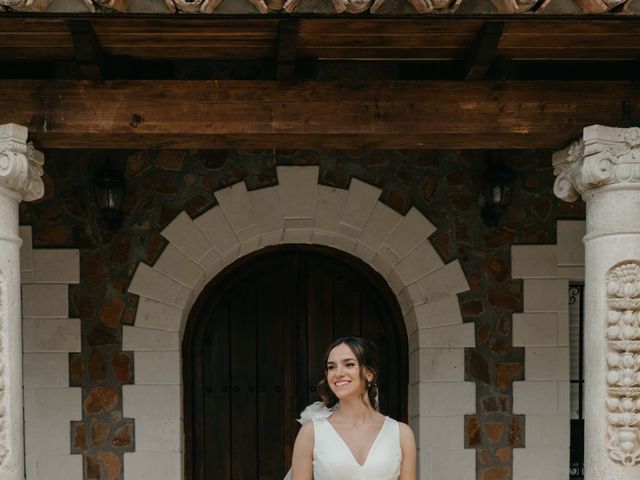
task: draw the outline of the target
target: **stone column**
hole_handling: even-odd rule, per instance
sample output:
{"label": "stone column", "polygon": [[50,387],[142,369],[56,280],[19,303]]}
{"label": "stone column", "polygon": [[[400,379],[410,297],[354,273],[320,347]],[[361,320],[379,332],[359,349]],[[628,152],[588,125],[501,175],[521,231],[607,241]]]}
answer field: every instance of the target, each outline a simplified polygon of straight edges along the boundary
{"label": "stone column", "polygon": [[27,143],[27,128],[13,124],[0,125],[0,480],[24,480],[23,413],[21,291],[20,286],[20,252],[21,240],[18,234],[18,206],[20,201],[38,199],[44,194],[44,188],[41,178],[42,173],[43,155]]}
{"label": "stone column", "polygon": [[553,161],[557,177],[554,187],[555,194],[563,200],[574,201],[581,195],[587,206],[585,248],[585,480],[637,480],[640,476],[640,128],[621,129],[596,125],[585,128],[582,138],[564,150],[554,154]]}

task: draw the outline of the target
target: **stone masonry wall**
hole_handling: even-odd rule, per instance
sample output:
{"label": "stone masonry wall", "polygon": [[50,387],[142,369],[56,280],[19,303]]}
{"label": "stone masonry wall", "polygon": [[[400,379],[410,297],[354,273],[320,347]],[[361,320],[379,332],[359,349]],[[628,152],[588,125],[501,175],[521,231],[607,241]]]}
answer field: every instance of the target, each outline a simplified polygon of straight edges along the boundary
{"label": "stone masonry wall", "polygon": [[[477,414],[467,419],[465,445],[477,450],[478,480],[508,480],[512,478],[512,449],[524,446],[523,418],[512,414],[512,381],[523,379],[524,351],[512,345],[512,313],[522,311],[522,282],[510,278],[510,246],[515,243],[524,244],[555,243],[556,219],[584,218],[583,204],[567,204],[555,199],[552,192],[553,177],[549,152],[505,152],[506,163],[519,174],[514,200],[499,228],[488,229],[480,220],[478,201],[485,165],[482,152],[380,151],[113,151],[46,151],[45,177],[46,193],[42,201],[21,205],[21,224],[32,226],[33,248],[75,248],[80,250],[80,283],[69,287],[70,317],[81,319],[82,352],[69,354],[69,385],[82,387],[83,417],[71,425],[72,452],[84,455],[84,478],[88,480],[123,480],[122,453],[135,450],[135,422],[122,416],[122,386],[133,382],[133,356],[122,349],[122,326],[133,323],[137,298],[126,291],[136,265],[141,261],[153,264],[166,244],[159,232],[183,209],[194,218],[215,204],[213,191],[244,179],[250,189],[275,184],[275,165],[320,165],[320,183],[346,189],[352,176],[383,189],[381,200],[402,214],[414,205],[438,228],[433,242],[445,263],[459,258],[472,290],[459,296],[465,322],[475,322],[477,348],[467,350],[466,378],[477,383]],[[94,200],[90,184],[96,168],[107,164],[122,171],[127,181],[123,227],[114,233],[105,228]]]}

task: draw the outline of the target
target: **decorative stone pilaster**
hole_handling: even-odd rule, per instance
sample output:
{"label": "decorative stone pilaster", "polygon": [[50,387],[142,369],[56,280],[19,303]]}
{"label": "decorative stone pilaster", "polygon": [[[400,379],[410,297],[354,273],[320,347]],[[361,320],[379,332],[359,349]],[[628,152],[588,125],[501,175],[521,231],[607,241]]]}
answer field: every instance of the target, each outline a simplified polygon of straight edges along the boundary
{"label": "decorative stone pilaster", "polygon": [[41,178],[42,173],[43,155],[27,143],[27,128],[13,124],[0,125],[0,480],[24,480],[23,425],[22,372],[21,298],[20,285],[20,249],[21,241],[18,235],[18,203],[23,200],[34,200],[43,196],[44,188]]}
{"label": "decorative stone pilaster", "polygon": [[554,189],[556,195],[565,201],[575,201],[580,195],[586,203],[585,268],[585,480],[636,480],[640,473],[640,128],[619,129],[595,125],[585,128],[583,138],[553,156],[556,178]]}

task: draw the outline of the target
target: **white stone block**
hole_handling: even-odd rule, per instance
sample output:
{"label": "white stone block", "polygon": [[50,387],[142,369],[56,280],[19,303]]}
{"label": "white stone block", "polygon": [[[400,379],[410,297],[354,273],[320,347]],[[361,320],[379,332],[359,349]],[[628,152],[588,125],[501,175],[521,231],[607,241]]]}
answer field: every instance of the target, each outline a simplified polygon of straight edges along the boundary
{"label": "white stone block", "polygon": [[141,452],[181,452],[181,420],[176,418],[171,419],[153,418],[136,418],[135,424],[136,442],[136,451]]}
{"label": "white stone block", "polygon": [[556,245],[513,245],[511,248],[511,265],[513,278],[554,278],[557,274],[557,249]]}
{"label": "white stone block", "polygon": [[261,243],[262,247],[264,247],[281,244],[283,235],[283,230],[282,229],[268,233],[266,233],[261,236]]}
{"label": "white stone block", "polygon": [[557,413],[561,415],[570,415],[570,395],[571,385],[569,381],[558,381],[558,404]]}
{"label": "white stone block", "polygon": [[568,280],[564,279],[531,279],[523,281],[524,312],[568,312]]}
{"label": "white stone block", "polygon": [[127,480],[175,480],[171,475],[171,462],[173,457],[167,454],[168,452],[161,453],[151,452],[136,452],[134,453],[125,453],[123,464],[126,477]]}
{"label": "white stone block", "polygon": [[558,381],[527,381],[513,381],[513,410],[514,414],[555,415],[559,414],[558,407]]}
{"label": "white stone block", "polygon": [[78,319],[56,318],[23,318],[23,351],[31,353],[62,352],[79,352],[81,349],[81,321]]}
{"label": "white stone block", "polygon": [[420,441],[419,445],[420,449],[424,448],[433,449],[446,449],[459,451],[464,449],[464,416],[458,415],[456,416],[434,417],[421,416],[419,420],[420,426]]}
{"label": "white stone block", "polygon": [[474,449],[465,450],[460,448],[452,450],[434,447],[431,453],[432,457],[431,472],[429,479],[458,480],[468,480],[476,478],[476,453]]}
{"label": "white stone block", "polygon": [[421,329],[419,331],[421,347],[471,347],[475,346],[475,323],[462,323],[464,324],[451,325],[436,327]]}
{"label": "white stone block", "polygon": [[420,381],[464,381],[464,348],[419,348],[420,370]]}
{"label": "white stone block", "polygon": [[32,230],[31,226],[19,226],[19,235],[23,242],[20,249],[20,267],[22,272],[33,271],[34,267],[33,262],[32,235]]}
{"label": "white stone block", "polygon": [[[398,296],[402,291],[406,289],[406,285],[403,281],[398,271],[394,268],[395,269],[390,270],[388,274],[385,279],[392,290]],[[411,306],[413,303],[411,301]]]}
{"label": "white stone block", "polygon": [[560,266],[585,266],[585,253],[583,239],[585,232],[585,221],[565,221],[557,221],[557,264]]}
{"label": "white stone block", "polygon": [[195,219],[194,222],[207,239],[221,255],[225,255],[233,251],[238,252],[240,247],[240,242],[228,221],[221,207],[215,206]]}
{"label": "white stone block", "polygon": [[201,282],[205,275],[202,268],[172,244],[168,244],[156,262],[153,268],[168,277],[192,289]]}
{"label": "white stone block", "polygon": [[366,263],[371,265],[376,254],[376,252],[372,250],[361,242],[358,242],[356,246],[355,255]]}
{"label": "white stone block", "polygon": [[558,342],[558,315],[554,313],[515,313],[513,316],[513,346],[555,346]]}
{"label": "white stone block", "polygon": [[399,259],[403,258],[419,244],[425,240],[435,231],[435,227],[413,206],[389,236],[385,243],[385,247],[394,253]]}
{"label": "white stone block", "polygon": [[79,251],[76,249],[37,249],[33,251],[33,279],[34,283],[49,283],[53,284],[58,283],[75,284],[79,283],[80,272],[79,257]]}
{"label": "white stone block", "polygon": [[375,206],[363,228],[359,240],[371,250],[376,251],[380,249],[385,241],[398,225],[404,217],[386,205],[378,201]]}
{"label": "white stone block", "polygon": [[136,385],[123,385],[123,415],[128,418],[180,418],[180,410],[181,402],[180,387],[177,385]]}
{"label": "white stone block", "polygon": [[280,201],[286,228],[310,228],[313,226],[317,203],[319,166],[279,166],[275,168],[278,178]]}
{"label": "white stone block", "polygon": [[183,310],[177,307],[168,305],[164,303],[158,302],[147,298],[141,297],[139,300],[136,314],[135,323],[136,327],[141,327],[176,331],[180,331],[183,315]]}
{"label": "white stone block", "polygon": [[316,229],[314,228],[312,232],[311,242],[316,245],[333,246],[336,234],[325,230]]}
{"label": "white stone block", "polygon": [[424,405],[420,404],[420,415],[429,416],[445,416],[466,415],[475,413],[476,403],[476,387],[474,382],[422,382],[420,385],[420,398],[426,400]]}
{"label": "white stone block", "polygon": [[29,317],[52,318],[67,317],[69,313],[68,298],[68,286],[64,284],[31,284],[22,286],[22,311],[23,317]]}
{"label": "white stone block", "polygon": [[352,254],[355,250],[357,245],[356,241],[351,237],[346,236],[340,233],[335,235],[334,240],[333,246],[338,249],[344,252]]}
{"label": "white stone block", "polygon": [[557,346],[569,346],[569,316],[568,311],[564,313],[559,313],[557,316],[557,325],[558,329],[557,334]]}
{"label": "white stone block", "polygon": [[179,351],[165,351],[161,352],[135,352],[134,366],[136,383],[138,385],[176,385],[180,384],[181,376],[181,360]]}
{"label": "white stone block", "polygon": [[234,231],[241,242],[256,237],[260,234],[260,229],[254,217],[248,193],[244,182],[239,182],[228,187],[218,190],[214,194]]}
{"label": "white stone block", "polygon": [[323,185],[318,185],[317,209],[315,215],[315,228],[335,234],[338,230],[338,224],[343,214],[347,197],[347,191],[342,189],[335,188]]}
{"label": "white stone block", "polygon": [[27,475],[27,480],[83,480],[83,469],[82,467],[83,459],[82,455],[31,455],[26,459]]}
{"label": "white stone block", "polygon": [[525,380],[569,380],[570,361],[569,352],[569,347],[529,347],[525,349]]}
{"label": "white stone block", "polygon": [[213,278],[223,269],[223,259],[219,252],[213,247],[198,263],[203,268],[207,281]]}
{"label": "white stone block", "polygon": [[357,238],[360,234],[375,206],[381,193],[380,189],[353,177],[350,183],[345,206],[340,224],[340,231],[345,235]]}
{"label": "white stone block", "polygon": [[24,412],[25,420],[30,422],[41,421],[63,421],[82,420],[81,388],[69,387],[65,388],[53,387],[34,388],[24,387]]}
{"label": "white stone block", "polygon": [[581,266],[559,266],[557,270],[558,270],[557,277],[567,279],[571,281],[580,282],[584,282],[585,276],[585,267]]}
{"label": "white stone block", "polygon": [[513,480],[542,480],[551,479],[558,480],[567,478],[569,461],[567,456],[567,462],[561,467],[559,465],[559,456],[564,454],[556,448],[535,448],[513,449]]}
{"label": "white stone block", "polygon": [[177,332],[164,330],[160,330],[130,326],[125,325],[123,328],[123,342],[122,349],[125,351],[152,351],[175,350],[179,350],[180,347],[179,336]]}
{"label": "white stone block", "polygon": [[415,417],[421,415],[421,409],[424,409],[426,405],[427,412],[429,408],[428,402],[428,398],[421,398],[420,392],[421,388],[421,383],[417,383],[409,386],[408,405],[409,418]]}
{"label": "white stone block", "polygon": [[162,235],[172,244],[190,258],[196,262],[200,259],[212,248],[210,243],[186,212],[183,211],[175,217],[169,225],[162,231]]}
{"label": "white stone block", "polygon": [[139,295],[143,297],[176,306],[180,307],[183,302],[181,296],[184,290],[181,290],[182,284],[170,278],[159,271],[143,263],[139,263],[129,287],[129,292]]}
{"label": "white stone block", "polygon": [[70,433],[70,424],[67,420],[46,422],[26,420],[24,425],[25,429],[25,455],[69,455],[71,450]]}
{"label": "white stone block", "polygon": [[421,243],[410,253],[396,265],[395,269],[397,270],[404,284],[407,285],[416,281],[441,268],[444,264],[440,257],[428,239]]}
{"label": "white stone block", "polygon": [[546,448],[550,447],[565,448],[569,448],[570,444],[570,419],[569,415],[534,415],[530,414],[526,416],[526,448]]}
{"label": "white stone block", "polygon": [[378,251],[373,259],[372,263],[375,269],[385,278],[396,263],[397,263],[398,259],[391,251],[383,247]]}
{"label": "white stone block", "polygon": [[435,302],[420,304],[415,307],[415,312],[418,325],[420,329],[447,325],[462,324],[463,321],[457,296],[454,295]]}
{"label": "white stone block", "polygon": [[23,356],[23,383],[25,387],[41,387],[45,386],[62,387],[69,387],[69,355],[66,353],[25,353]]}
{"label": "white stone block", "polygon": [[286,228],[283,237],[282,242],[286,244],[310,244],[313,232],[313,228]]}
{"label": "white stone block", "polygon": [[459,262],[457,260],[451,262],[430,274],[418,280],[418,284],[425,300],[428,303],[440,300],[468,290],[468,284]]}
{"label": "white stone block", "polygon": [[[251,205],[253,216],[258,225],[263,237],[263,245],[269,245],[278,243],[284,224],[280,203],[278,188],[277,186],[256,189],[249,192],[249,201]],[[272,234],[277,231],[280,235],[276,241],[270,241],[265,244],[265,234]]]}

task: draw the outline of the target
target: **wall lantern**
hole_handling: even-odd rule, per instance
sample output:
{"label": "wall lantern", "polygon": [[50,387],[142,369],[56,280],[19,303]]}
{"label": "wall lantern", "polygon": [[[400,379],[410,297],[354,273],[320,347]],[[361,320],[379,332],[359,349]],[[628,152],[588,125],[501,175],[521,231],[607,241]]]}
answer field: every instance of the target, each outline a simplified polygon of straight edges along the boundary
{"label": "wall lantern", "polygon": [[495,227],[498,225],[500,218],[508,206],[511,204],[513,188],[515,183],[516,177],[515,173],[509,168],[499,159],[492,158],[489,162],[489,166],[486,171],[483,178],[484,182],[484,192],[481,196],[480,203],[482,207],[481,216],[486,226],[491,227]]}
{"label": "wall lantern", "polygon": [[102,170],[97,173],[93,180],[93,187],[97,202],[106,223],[110,230],[115,231],[122,225],[123,221],[122,206],[124,194],[124,180],[122,176],[110,170]]}

